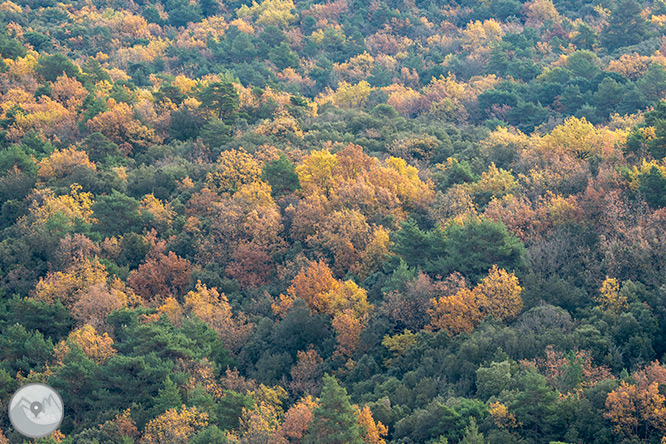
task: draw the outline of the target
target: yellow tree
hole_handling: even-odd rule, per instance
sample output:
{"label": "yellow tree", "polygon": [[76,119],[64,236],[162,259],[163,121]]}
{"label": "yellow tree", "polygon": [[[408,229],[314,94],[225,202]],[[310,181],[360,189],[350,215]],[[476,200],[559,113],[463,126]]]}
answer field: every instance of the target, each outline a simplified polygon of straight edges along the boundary
{"label": "yellow tree", "polygon": [[221,153],[213,171],[208,174],[206,178],[206,184],[212,190],[218,192],[236,192],[242,185],[252,183],[258,181],[261,175],[261,168],[251,155],[243,150],[238,150],[232,149]]}
{"label": "yellow tree", "polygon": [[83,293],[89,290],[94,286],[100,284],[106,284],[108,277],[105,267],[96,260],[87,260],[82,262],[78,262],[74,264],[67,270],[63,272],[49,272],[46,276],[40,279],[35,288],[33,294],[36,299],[52,303],[59,299],[67,308],[72,308],[81,297]]}
{"label": "yellow tree", "polygon": [[53,178],[57,179],[71,175],[77,167],[81,167],[88,168],[94,171],[96,170],[96,165],[90,161],[86,152],[77,150],[74,148],[68,148],[63,150],[56,150],[48,157],[42,160],[38,165],[38,177],[43,180],[47,180]]}
{"label": "yellow tree", "polygon": [[114,340],[106,333],[99,335],[91,325],[86,324],[80,328],[71,332],[66,341],[62,341],[56,348],[56,357],[61,363],[63,357],[67,354],[70,345],[77,345],[90,358],[98,364],[104,364],[118,352],[113,346]]}
{"label": "yellow tree", "polygon": [[69,220],[69,225],[73,227],[77,219],[87,223],[94,223],[92,206],[94,202],[92,193],[86,192],[81,193],[81,186],[75,183],[70,186],[70,193],[58,196],[49,188],[34,192],[36,198],[30,210],[37,223],[43,224],[58,213],[64,216]]}
{"label": "yellow tree", "polygon": [[209,417],[207,413],[198,411],[196,407],[187,408],[183,405],[180,409],[170,409],[161,415],[151,421],[146,425],[143,437],[140,442],[142,444],[186,444],[191,436],[199,430],[207,425]]}
{"label": "yellow tree", "polygon": [[297,166],[295,170],[298,176],[301,188],[301,192],[306,196],[316,194],[325,196],[329,194],[336,181],[334,173],[338,163],[336,155],[332,154],[327,150],[321,150],[319,151],[312,151],[305,158],[301,164]]}
{"label": "yellow tree", "polygon": [[349,109],[356,108],[362,108],[365,104],[372,88],[367,81],[362,81],[354,85],[352,85],[346,82],[340,82],[337,90],[329,97],[322,100],[324,103],[328,101],[341,108]]}
{"label": "yellow tree", "polygon": [[599,294],[595,296],[595,299],[601,309],[605,311],[609,311],[618,314],[627,308],[627,299],[626,295],[621,294],[619,282],[615,278],[611,278],[607,276],[599,290]]}
{"label": "yellow tree", "polygon": [[429,328],[437,330],[443,329],[452,335],[462,333],[471,333],[481,321],[483,317],[481,309],[485,304],[483,296],[480,292],[463,288],[451,296],[447,296],[437,299],[432,299],[432,308],[428,310],[431,317],[431,321]]}
{"label": "yellow tree", "polygon": [[489,272],[489,273],[474,290],[484,296],[479,299],[485,302],[482,307],[485,314],[492,314],[495,318],[506,322],[514,320],[520,313],[523,307],[523,302],[521,297],[522,289],[517,278],[514,273],[509,273],[505,270],[494,265]]}

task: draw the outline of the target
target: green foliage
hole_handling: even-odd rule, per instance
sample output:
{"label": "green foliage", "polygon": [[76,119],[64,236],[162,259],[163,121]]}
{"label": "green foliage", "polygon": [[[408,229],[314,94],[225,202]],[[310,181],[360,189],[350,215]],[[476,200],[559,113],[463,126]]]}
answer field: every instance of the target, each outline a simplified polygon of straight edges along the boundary
{"label": "green foliage", "polygon": [[334,377],[327,375],[323,378],[324,383],[321,392],[318,403],[313,412],[313,417],[304,440],[304,444],[362,444],[361,430],[358,424],[355,412],[349,401],[346,390],[340,386]]}
{"label": "green foliage", "polygon": [[507,270],[523,271],[526,265],[525,249],[522,243],[514,236],[509,233],[504,224],[485,219],[470,219],[461,224],[451,223],[443,230],[438,228],[427,232],[422,231],[413,220],[403,223],[400,230],[396,233],[393,250],[411,267],[420,267],[429,274],[445,276],[457,270],[473,282],[478,282],[494,264]]}
{"label": "green foliage", "polygon": [[278,196],[291,193],[300,188],[298,176],[295,172],[295,165],[281,152],[279,159],[274,160],[265,164],[262,169],[262,178],[271,186],[272,194]]}
{"label": "green foliage", "polygon": [[124,194],[114,189],[110,195],[100,196],[92,206],[94,217],[97,221],[95,228],[105,235],[116,235],[125,233],[138,231],[142,224],[142,220],[139,210],[139,202],[135,199]]}
{"label": "green foliage", "polygon": [[69,77],[78,78],[80,75],[80,70],[77,66],[73,64],[69,58],[62,54],[58,53],[50,56],[45,55],[39,58],[35,71],[47,81],[54,81],[63,74]]}
{"label": "green foliage", "polygon": [[218,119],[229,119],[233,112],[237,110],[239,102],[239,96],[234,85],[230,83],[215,82],[206,86],[199,95],[203,107],[209,109],[215,113]]}

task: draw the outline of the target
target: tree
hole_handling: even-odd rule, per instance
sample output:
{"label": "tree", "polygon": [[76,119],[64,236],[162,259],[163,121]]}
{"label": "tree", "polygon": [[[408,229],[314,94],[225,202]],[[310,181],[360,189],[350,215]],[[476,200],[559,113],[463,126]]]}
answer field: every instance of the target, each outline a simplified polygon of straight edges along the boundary
{"label": "tree", "polygon": [[215,287],[209,289],[198,280],[195,291],[190,291],[185,297],[185,301],[184,308],[192,314],[202,320],[210,327],[217,332],[218,336],[226,348],[234,352],[238,351],[249,337],[253,328],[253,324],[247,322],[242,313],[237,316],[234,316],[227,298],[224,293],[219,293]]}
{"label": "tree", "polygon": [[619,316],[627,307],[627,296],[620,293],[620,287],[619,282],[614,278],[607,277],[603,282],[598,295],[594,298],[598,303],[600,308],[605,311],[609,311]]}
{"label": "tree", "polygon": [[299,350],[297,353],[297,362],[290,370],[291,381],[289,383],[289,388],[291,392],[297,395],[305,394],[314,396],[318,393],[321,377],[323,373],[323,360],[314,348],[311,348],[306,351]]}
{"label": "tree", "polygon": [[227,193],[234,193],[243,185],[252,183],[257,181],[262,173],[259,164],[254,160],[252,156],[243,150],[237,150],[233,149],[231,150],[222,152],[219,157],[213,171],[206,176],[206,183],[213,191]]}
{"label": "tree", "polygon": [[64,272],[50,272],[45,277],[41,278],[35,287],[33,294],[36,299],[52,303],[59,299],[66,307],[71,309],[87,291],[96,285],[105,285],[108,278],[108,274],[102,264],[96,260],[87,260],[80,262],[76,262]]}
{"label": "tree", "polygon": [[655,432],[662,436],[666,431],[666,397],[660,388],[666,383],[666,369],[660,365],[657,360],[649,365],[633,374],[636,384],[630,384],[623,380],[618,388],[609,393],[606,399],[604,417],[613,423],[614,431],[619,435],[630,438],[635,436],[645,440]]}
{"label": "tree", "polygon": [[173,297],[181,295],[190,281],[191,269],[191,265],[189,261],[180,257],[171,251],[166,254],[161,251],[149,257],[147,261],[139,266],[139,268],[131,273],[128,279],[128,285],[140,296],[146,301],[154,304],[159,305],[169,297]]}
{"label": "tree", "polygon": [[512,273],[507,273],[505,270],[493,265],[488,274],[474,290],[483,294],[484,305],[482,308],[486,314],[490,314],[497,319],[508,322],[513,320],[521,313],[523,306],[521,295],[523,289],[519,284],[518,278]]}
{"label": "tree", "polygon": [[307,268],[303,268],[294,278],[291,286],[287,289],[287,294],[293,299],[299,298],[304,300],[310,308],[320,313],[327,313],[330,305],[330,291],[339,286],[339,282],[334,278],[330,269],[322,260],[315,262],[311,262]]}
{"label": "tree", "polygon": [[239,107],[239,95],[233,83],[213,82],[204,87],[199,96],[202,106],[214,112],[218,119],[229,119],[233,113]]}
{"label": "tree", "polygon": [[362,429],[363,438],[362,439],[365,444],[386,444],[386,442],[383,438],[387,435],[388,431],[387,427],[380,422],[375,422],[372,416],[372,412],[366,404],[363,409],[358,414],[358,422]]}
{"label": "tree", "polygon": [[100,232],[109,236],[118,235],[139,231],[142,224],[142,219],[139,210],[140,204],[137,200],[122,193],[114,189],[110,195],[106,195],[100,196],[92,206],[93,214],[96,220],[96,227]]}
{"label": "tree", "polygon": [[483,318],[483,314],[480,309],[485,305],[481,292],[463,289],[453,295],[432,300],[432,307],[429,311],[432,320],[431,321],[430,327],[437,330],[442,329],[453,335],[465,332],[470,333],[476,328]]}
{"label": "tree", "polygon": [[298,176],[295,172],[295,165],[287,158],[285,154],[281,152],[279,159],[274,160],[265,164],[262,169],[262,178],[271,186],[272,194],[278,196],[294,192],[300,187],[299,183]]}
{"label": "tree", "polygon": [[356,350],[360,340],[360,336],[363,328],[362,319],[360,319],[355,315],[351,309],[346,309],[341,312],[334,315],[332,322],[332,325],[336,332],[338,344],[337,343],[336,353],[347,358],[351,358]]}
{"label": "tree", "polygon": [[425,250],[426,263],[424,267],[425,271],[431,274],[445,276],[455,271],[459,272],[472,282],[479,282],[482,276],[494,265],[510,271],[522,271],[526,265],[525,258],[525,247],[515,236],[509,233],[505,225],[501,222],[496,222],[486,219],[471,218],[461,223],[452,222],[440,233],[436,231],[431,232],[431,243]]}
{"label": "tree", "polygon": [[47,81],[55,82],[54,81],[63,74],[69,77],[76,78],[80,77],[80,69],[75,65],[64,55],[60,53],[57,53],[53,55],[44,55],[39,58],[35,71]]}
{"label": "tree", "polygon": [[57,346],[55,351],[58,361],[62,362],[65,356],[68,352],[71,345],[76,345],[91,359],[97,364],[104,364],[116,354],[117,350],[113,347],[114,341],[107,333],[98,334],[91,325],[86,324],[82,327],[70,333],[68,339]]}
{"label": "tree", "polygon": [[318,403],[313,412],[313,418],[302,444],[362,444],[362,430],[355,411],[350,403],[346,390],[340,386],[334,377],[327,375],[323,378],[324,383]]}
{"label": "tree", "polygon": [[291,443],[300,444],[304,435],[306,434],[313,417],[313,411],[317,404],[310,395],[302,398],[285,413],[284,421],[279,427],[277,435]]}
{"label": "tree", "polygon": [[602,44],[611,50],[627,46],[638,44],[646,38],[648,33],[647,23],[641,14],[642,10],[641,4],[634,0],[620,0],[612,12],[608,24],[604,29],[601,36]]}
{"label": "tree", "polygon": [[196,407],[187,408],[183,405],[180,409],[170,409],[161,415],[151,421],[146,425],[144,435],[140,442],[142,444],[185,444],[189,442],[189,437],[204,427],[208,424],[208,414],[203,412],[199,412]]}

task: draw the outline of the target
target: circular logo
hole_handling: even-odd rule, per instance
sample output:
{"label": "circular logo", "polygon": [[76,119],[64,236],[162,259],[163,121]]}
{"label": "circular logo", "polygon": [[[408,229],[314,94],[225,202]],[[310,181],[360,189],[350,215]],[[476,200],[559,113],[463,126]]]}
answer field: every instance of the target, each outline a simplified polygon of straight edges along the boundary
{"label": "circular logo", "polygon": [[46,436],[57,430],[61,423],[64,416],[63,401],[59,394],[52,388],[46,384],[36,383],[32,383],[19,388],[12,397],[9,404],[9,418],[14,428],[23,435],[32,438],[38,438]]}

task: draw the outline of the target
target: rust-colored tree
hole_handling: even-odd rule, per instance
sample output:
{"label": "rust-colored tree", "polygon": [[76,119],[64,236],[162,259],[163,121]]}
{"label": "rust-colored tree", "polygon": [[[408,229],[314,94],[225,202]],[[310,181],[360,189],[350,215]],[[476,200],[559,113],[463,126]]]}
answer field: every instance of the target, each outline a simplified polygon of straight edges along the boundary
{"label": "rust-colored tree", "polygon": [[147,260],[131,273],[128,279],[129,286],[140,296],[146,301],[155,305],[160,305],[169,297],[179,297],[190,282],[191,266],[189,261],[180,257],[172,251],[166,253],[162,252],[152,253]]}

